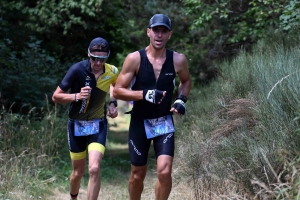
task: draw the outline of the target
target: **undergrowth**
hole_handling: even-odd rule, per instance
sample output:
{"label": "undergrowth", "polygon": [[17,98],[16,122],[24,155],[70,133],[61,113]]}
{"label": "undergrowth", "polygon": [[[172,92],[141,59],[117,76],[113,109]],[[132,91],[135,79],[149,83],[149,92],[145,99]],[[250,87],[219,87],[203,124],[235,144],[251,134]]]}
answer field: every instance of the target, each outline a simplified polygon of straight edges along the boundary
{"label": "undergrowth", "polygon": [[222,76],[208,86],[199,88],[193,88],[192,97],[197,100],[188,105],[193,107],[185,118],[185,126],[180,127],[177,152],[181,157],[177,160],[178,170],[176,175],[185,179],[194,190],[195,200],[202,199],[299,199],[299,187],[300,179],[298,171],[300,169],[299,158],[300,147],[298,130],[299,124],[299,109],[300,101],[299,82],[300,78],[299,63],[300,48],[298,35],[289,38],[286,34],[276,33],[257,44],[251,53],[243,52],[233,60],[218,64]]}

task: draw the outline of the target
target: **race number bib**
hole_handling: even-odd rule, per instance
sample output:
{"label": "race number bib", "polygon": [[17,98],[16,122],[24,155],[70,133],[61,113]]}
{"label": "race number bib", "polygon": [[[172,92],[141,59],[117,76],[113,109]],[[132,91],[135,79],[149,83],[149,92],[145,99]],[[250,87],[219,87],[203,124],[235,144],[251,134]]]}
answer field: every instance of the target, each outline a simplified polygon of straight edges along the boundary
{"label": "race number bib", "polygon": [[74,135],[77,136],[84,136],[96,134],[100,132],[99,127],[100,119],[97,119],[88,121],[81,120],[83,121],[77,120],[75,120],[74,125]]}
{"label": "race number bib", "polygon": [[144,125],[146,133],[146,135],[148,139],[152,138],[169,133],[174,132],[175,132],[174,125],[172,120],[171,115],[166,115],[168,116],[165,116],[153,119],[145,119],[144,121]]}

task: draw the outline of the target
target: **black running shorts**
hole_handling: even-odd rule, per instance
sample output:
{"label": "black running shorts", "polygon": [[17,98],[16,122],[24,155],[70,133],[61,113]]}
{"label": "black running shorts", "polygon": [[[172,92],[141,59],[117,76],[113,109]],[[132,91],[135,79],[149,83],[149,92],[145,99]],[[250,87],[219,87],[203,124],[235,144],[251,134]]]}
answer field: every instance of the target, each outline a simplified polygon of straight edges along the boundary
{"label": "black running shorts", "polygon": [[92,150],[94,150],[98,151],[104,155],[106,142],[108,131],[108,123],[106,118],[102,118],[104,119],[99,122],[100,132],[98,133],[93,135],[85,136],[74,136],[74,121],[69,119],[68,122],[68,141],[71,159],[73,160],[77,160],[84,159],[86,156],[86,150],[88,147],[88,152]]}
{"label": "black running shorts", "polygon": [[129,136],[128,141],[130,157],[131,164],[135,166],[143,166],[147,164],[148,154],[150,148],[151,142],[152,141],[153,141],[153,145],[156,157],[156,159],[161,155],[168,155],[173,157],[174,155],[174,146],[175,148],[174,139],[174,133],[170,133],[153,138],[149,139],[147,139],[143,120],[131,117],[130,125],[129,130]]}

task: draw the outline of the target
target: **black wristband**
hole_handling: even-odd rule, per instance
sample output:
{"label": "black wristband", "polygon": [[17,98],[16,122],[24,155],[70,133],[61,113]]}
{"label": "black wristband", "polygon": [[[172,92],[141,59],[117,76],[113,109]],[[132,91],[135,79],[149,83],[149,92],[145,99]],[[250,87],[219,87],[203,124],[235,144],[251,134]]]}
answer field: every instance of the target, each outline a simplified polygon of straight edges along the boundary
{"label": "black wristband", "polygon": [[180,94],[176,99],[176,100],[179,99],[183,101],[185,104],[187,101],[187,97],[184,95]]}
{"label": "black wristband", "polygon": [[109,106],[112,102],[115,106],[116,108],[118,105],[116,100],[112,100],[114,101],[110,101],[109,104]]}

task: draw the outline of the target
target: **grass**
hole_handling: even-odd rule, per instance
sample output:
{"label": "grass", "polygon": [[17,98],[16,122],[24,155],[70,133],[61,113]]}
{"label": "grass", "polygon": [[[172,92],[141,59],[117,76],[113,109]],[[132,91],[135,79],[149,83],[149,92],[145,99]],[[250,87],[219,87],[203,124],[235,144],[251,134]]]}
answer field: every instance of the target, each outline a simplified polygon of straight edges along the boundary
{"label": "grass", "polygon": [[[180,127],[180,137],[177,150],[181,160],[176,164],[180,167],[178,171],[179,175],[184,175],[188,178],[190,185],[194,190],[195,199],[299,199],[299,177],[297,173],[300,167],[298,163],[293,161],[298,160],[300,147],[298,134],[296,134],[299,124],[298,116],[299,106],[299,82],[300,76],[298,72],[300,51],[298,43],[287,42],[282,44],[283,39],[289,38],[286,35],[275,35],[259,43],[254,48],[252,53],[243,52],[232,61],[219,64],[221,72],[226,79],[220,77],[214,82],[208,86],[192,90],[197,100],[191,104],[193,108],[188,115],[185,126]],[[290,38],[293,42],[298,39]]]}

